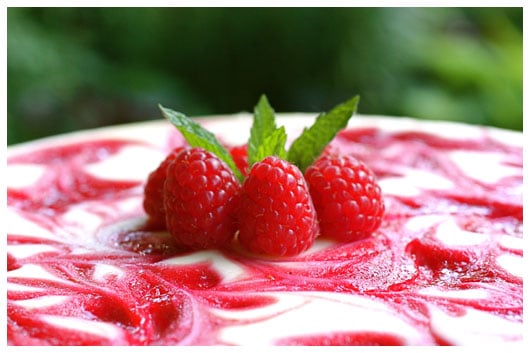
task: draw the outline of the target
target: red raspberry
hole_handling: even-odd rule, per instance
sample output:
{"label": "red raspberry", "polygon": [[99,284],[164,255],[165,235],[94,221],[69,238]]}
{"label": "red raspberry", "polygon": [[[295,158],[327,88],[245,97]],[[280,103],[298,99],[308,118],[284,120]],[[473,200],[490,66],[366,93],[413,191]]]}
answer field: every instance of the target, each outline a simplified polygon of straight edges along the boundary
{"label": "red raspberry", "polygon": [[275,256],[288,256],[295,255],[307,249],[313,244],[318,232],[315,209],[311,200],[307,185],[300,170],[295,166],[275,156],[270,156],[253,165],[242,187],[241,197],[238,210],[239,230],[239,240],[242,246],[253,253]]}
{"label": "red raspberry", "polygon": [[234,160],[235,163],[241,173],[246,177],[248,174],[248,152],[247,154],[248,149],[247,144],[243,144],[245,145],[234,146],[229,148],[229,152]]}
{"label": "red raspberry", "polygon": [[192,148],[181,152],[168,167],[166,181],[164,185],[164,202],[166,213],[166,221],[167,229],[181,247],[192,249],[220,248],[227,244],[235,234],[237,227],[234,213],[240,188],[240,184],[230,168],[215,155],[201,148]]}
{"label": "red raspberry", "polygon": [[368,236],[380,226],[385,207],[380,188],[372,171],[367,165],[350,155],[341,156],[333,155],[323,155],[313,165],[307,168],[305,175],[318,216],[322,235],[341,241],[354,241]]}
{"label": "red raspberry", "polygon": [[144,190],[144,194],[143,207],[145,211],[149,216],[149,225],[157,229],[165,229],[165,209],[163,199],[163,195],[164,183],[166,179],[167,169],[169,165],[184,148],[185,147],[177,147],[170,153],[166,157],[155,170],[149,174]]}

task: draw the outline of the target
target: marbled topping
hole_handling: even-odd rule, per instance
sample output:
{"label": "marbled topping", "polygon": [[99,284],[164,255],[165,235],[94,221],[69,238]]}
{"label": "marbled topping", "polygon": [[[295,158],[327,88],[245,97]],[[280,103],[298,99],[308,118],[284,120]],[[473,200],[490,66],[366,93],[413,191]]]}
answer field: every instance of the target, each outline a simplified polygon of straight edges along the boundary
{"label": "marbled topping", "polygon": [[[421,123],[413,120],[358,117],[332,141],[331,147],[361,159],[377,174],[387,209],[381,226],[371,237],[344,244],[318,238],[310,249],[297,256],[273,260],[249,255],[238,250],[182,252],[167,233],[148,230],[142,204],[143,186],[147,176],[171,149],[184,142],[165,121],[108,129],[8,148],[7,183],[8,206],[4,221],[7,233],[7,336],[9,345],[215,345],[274,344],[293,345],[352,344],[408,345],[471,344],[522,342],[523,313],[522,134],[448,123]],[[247,131],[251,119],[240,117],[200,121],[230,146],[246,141],[236,131]],[[281,117],[288,131],[298,131],[309,122],[304,115]]]}

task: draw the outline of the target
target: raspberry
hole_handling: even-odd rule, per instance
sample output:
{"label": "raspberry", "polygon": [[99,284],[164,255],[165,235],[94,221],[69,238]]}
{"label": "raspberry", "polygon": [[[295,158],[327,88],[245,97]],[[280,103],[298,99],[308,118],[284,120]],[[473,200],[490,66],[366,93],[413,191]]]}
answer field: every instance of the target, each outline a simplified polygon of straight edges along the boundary
{"label": "raspberry", "polygon": [[185,147],[179,147],[170,152],[155,170],[149,174],[144,190],[144,194],[143,207],[145,211],[149,216],[149,225],[157,229],[165,229],[165,209],[163,199],[163,193],[164,183],[166,179],[167,169],[169,165],[184,148]]}
{"label": "raspberry", "polygon": [[274,256],[288,256],[295,255],[309,248],[313,243],[318,233],[318,225],[316,219],[316,213],[306,183],[300,170],[295,166],[275,156],[270,156],[253,165],[242,186],[241,197],[238,209],[239,231],[239,240],[243,248],[253,253]]}
{"label": "raspberry", "polygon": [[305,175],[316,210],[322,235],[341,241],[352,241],[367,237],[380,226],[385,207],[380,188],[376,181],[375,175],[367,165],[350,155],[339,156],[335,155],[324,155],[306,170]]}
{"label": "raspberry", "polygon": [[235,163],[241,173],[246,177],[248,174],[248,153],[247,155],[248,148],[247,144],[243,144],[245,145],[234,146],[229,148],[229,152],[234,160]]}
{"label": "raspberry", "polygon": [[180,246],[190,249],[220,248],[227,244],[234,235],[237,229],[234,212],[237,205],[238,194],[241,187],[239,182],[229,167],[215,155],[201,148],[195,147],[182,152],[168,165],[166,181],[164,185],[164,202],[166,213],[166,223],[168,231],[175,239]]}

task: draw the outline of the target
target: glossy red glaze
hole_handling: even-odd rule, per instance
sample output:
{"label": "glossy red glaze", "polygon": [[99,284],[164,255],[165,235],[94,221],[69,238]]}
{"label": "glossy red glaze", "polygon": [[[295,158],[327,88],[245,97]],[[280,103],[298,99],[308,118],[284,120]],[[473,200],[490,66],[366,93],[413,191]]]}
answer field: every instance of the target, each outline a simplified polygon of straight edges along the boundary
{"label": "glossy red glaze", "polygon": [[[346,295],[384,305],[396,317],[418,332],[415,341],[409,342],[405,334],[385,331],[383,321],[380,331],[343,328],[344,332],[326,331],[326,318],[312,317],[321,321],[323,332],[304,335],[287,331],[270,343],[288,345],[359,345],[455,344],[437,331],[433,322],[432,305],[456,319],[472,308],[518,325],[523,321],[522,279],[499,265],[497,259],[504,255],[522,256],[522,249],[502,245],[504,238],[522,239],[522,195],[516,192],[522,184],[522,172],[489,184],[469,177],[453,163],[447,154],[454,150],[498,152],[506,156],[506,165],[522,169],[522,149],[478,138],[461,140],[414,132],[393,134],[370,128],[346,130],[334,140],[331,147],[354,155],[368,164],[382,182],[386,211],[381,227],[370,237],[350,243],[317,242],[309,251],[292,258],[273,259],[254,257],[239,250],[237,243],[231,251],[182,252],[167,233],[145,229],[145,215],[141,205],[143,192],[142,183],[132,180],[105,180],[86,172],[85,166],[108,158],[137,142],[126,140],[98,140],[38,150],[8,158],[8,165],[31,163],[44,167],[43,175],[33,185],[8,189],[8,206],[11,211],[55,236],[47,238],[32,234],[8,234],[7,336],[9,345],[196,345],[235,344],[223,331],[231,326],[260,324],[275,316],[289,315],[297,310],[298,304],[279,311],[268,310],[281,302],[281,294],[325,293]],[[422,189],[415,196],[385,192],[385,179],[402,177],[407,168],[428,172],[452,181],[451,188]],[[465,235],[484,236],[486,240],[472,245],[449,245],[439,233],[440,227],[450,221]],[[98,217],[95,229],[83,233],[84,224],[78,225],[67,215],[76,207]],[[440,293],[477,290],[485,294],[477,297],[430,294],[424,289],[434,289]],[[15,251],[22,246],[47,246],[21,256]],[[435,220],[414,226],[410,223],[430,216]],[[268,314],[237,316],[243,312],[256,313],[263,308]],[[57,317],[80,319],[57,324]],[[37,300],[49,297],[54,300],[39,305]],[[86,328],[86,322],[96,323],[94,327]],[[255,332],[256,338],[266,332]]]}

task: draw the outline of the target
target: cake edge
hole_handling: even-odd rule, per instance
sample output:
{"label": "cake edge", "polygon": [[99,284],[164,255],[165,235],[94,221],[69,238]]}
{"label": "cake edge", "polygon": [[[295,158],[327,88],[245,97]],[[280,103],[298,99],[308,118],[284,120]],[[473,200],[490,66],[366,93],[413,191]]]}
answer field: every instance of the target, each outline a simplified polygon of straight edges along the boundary
{"label": "cake edge", "polygon": [[[393,116],[357,114],[348,122],[348,128],[359,127],[375,127],[385,131],[394,132],[414,131],[419,132],[432,133],[453,139],[457,138],[488,137],[511,146],[523,147],[523,132],[484,125],[474,125],[461,122],[441,120],[426,120],[402,116]],[[144,141],[149,144],[163,146],[164,142],[160,138],[161,134],[165,134],[170,123],[162,119],[150,120],[98,127],[53,135],[7,146],[7,158],[30,152],[35,148],[54,147],[90,140],[96,138],[118,138],[129,139],[134,135],[136,140]],[[232,123],[229,130],[233,131],[233,122],[238,122],[241,127],[242,131],[249,131],[252,120],[252,113],[237,113],[225,115],[208,115],[191,117],[197,122],[208,125],[208,129],[215,133],[221,132],[224,124],[228,121]],[[278,125],[285,125],[288,132],[294,129],[300,130],[304,127],[309,126],[316,118],[319,113],[292,112],[294,113],[277,113],[276,116]],[[248,134],[234,138],[228,142],[236,144],[246,142]]]}

